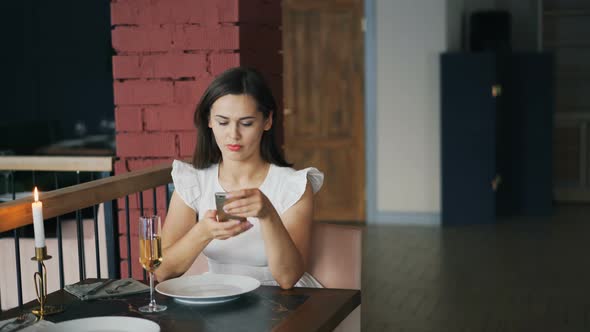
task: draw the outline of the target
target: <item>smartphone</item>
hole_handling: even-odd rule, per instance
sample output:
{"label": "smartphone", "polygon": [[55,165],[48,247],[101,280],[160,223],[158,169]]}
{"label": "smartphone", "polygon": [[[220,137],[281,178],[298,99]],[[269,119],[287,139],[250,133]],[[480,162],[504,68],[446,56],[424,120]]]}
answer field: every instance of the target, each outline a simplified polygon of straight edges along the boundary
{"label": "smartphone", "polygon": [[216,192],[215,195],[215,200],[217,212],[217,215],[218,221],[223,222],[227,221],[231,219],[243,220],[244,218],[242,217],[230,215],[226,213],[223,209],[223,207],[226,202],[228,203],[232,201],[227,199],[227,193],[225,192]]}

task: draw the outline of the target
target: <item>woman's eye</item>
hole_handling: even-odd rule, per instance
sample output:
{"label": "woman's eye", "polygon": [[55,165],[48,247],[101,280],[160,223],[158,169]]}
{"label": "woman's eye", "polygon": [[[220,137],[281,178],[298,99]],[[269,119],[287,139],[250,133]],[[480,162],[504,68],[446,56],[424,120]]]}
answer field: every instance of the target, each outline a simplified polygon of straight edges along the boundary
{"label": "woman's eye", "polygon": [[252,122],[242,122],[242,125],[246,127],[248,127],[252,125],[254,123]]}
{"label": "woman's eye", "polygon": [[227,122],[219,122],[217,123],[221,126],[225,126],[229,123]]}

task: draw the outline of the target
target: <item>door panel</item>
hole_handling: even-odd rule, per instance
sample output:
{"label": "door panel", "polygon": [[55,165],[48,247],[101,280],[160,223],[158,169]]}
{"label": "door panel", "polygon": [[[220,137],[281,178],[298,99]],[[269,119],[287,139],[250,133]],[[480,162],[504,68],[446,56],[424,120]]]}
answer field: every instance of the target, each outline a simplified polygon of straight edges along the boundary
{"label": "door panel", "polygon": [[317,197],[315,219],[333,221],[361,221],[365,219],[364,138],[363,89],[364,72],[363,61],[362,0],[294,0],[283,2],[283,36],[285,113],[285,151],[288,160],[295,163],[296,169],[314,165],[326,174],[324,186]]}
{"label": "door panel", "polygon": [[498,171],[496,156],[496,131],[497,109],[496,100],[491,93],[491,87],[497,83],[496,57],[492,55],[477,55],[446,54],[441,57],[442,151],[442,221],[444,225],[480,223],[491,223],[495,221],[496,196],[491,184]]}

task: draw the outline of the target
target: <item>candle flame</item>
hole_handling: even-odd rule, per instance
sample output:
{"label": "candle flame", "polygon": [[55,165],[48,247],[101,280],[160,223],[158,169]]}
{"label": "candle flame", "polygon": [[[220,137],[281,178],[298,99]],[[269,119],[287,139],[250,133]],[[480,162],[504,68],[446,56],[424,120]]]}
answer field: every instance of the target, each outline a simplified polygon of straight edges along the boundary
{"label": "candle flame", "polygon": [[34,201],[37,202],[38,202],[38,200],[39,196],[38,191],[36,186],[34,189]]}

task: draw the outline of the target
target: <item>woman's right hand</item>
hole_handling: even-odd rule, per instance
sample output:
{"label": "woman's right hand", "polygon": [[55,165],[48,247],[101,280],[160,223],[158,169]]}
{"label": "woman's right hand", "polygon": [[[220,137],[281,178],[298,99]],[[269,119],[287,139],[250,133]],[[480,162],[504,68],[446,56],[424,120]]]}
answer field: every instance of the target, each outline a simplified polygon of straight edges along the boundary
{"label": "woman's right hand", "polygon": [[223,222],[218,222],[216,216],[218,211],[214,210],[206,210],[202,219],[196,224],[209,240],[217,239],[220,240],[224,240],[238,235],[252,228],[253,226],[248,220],[230,220]]}

